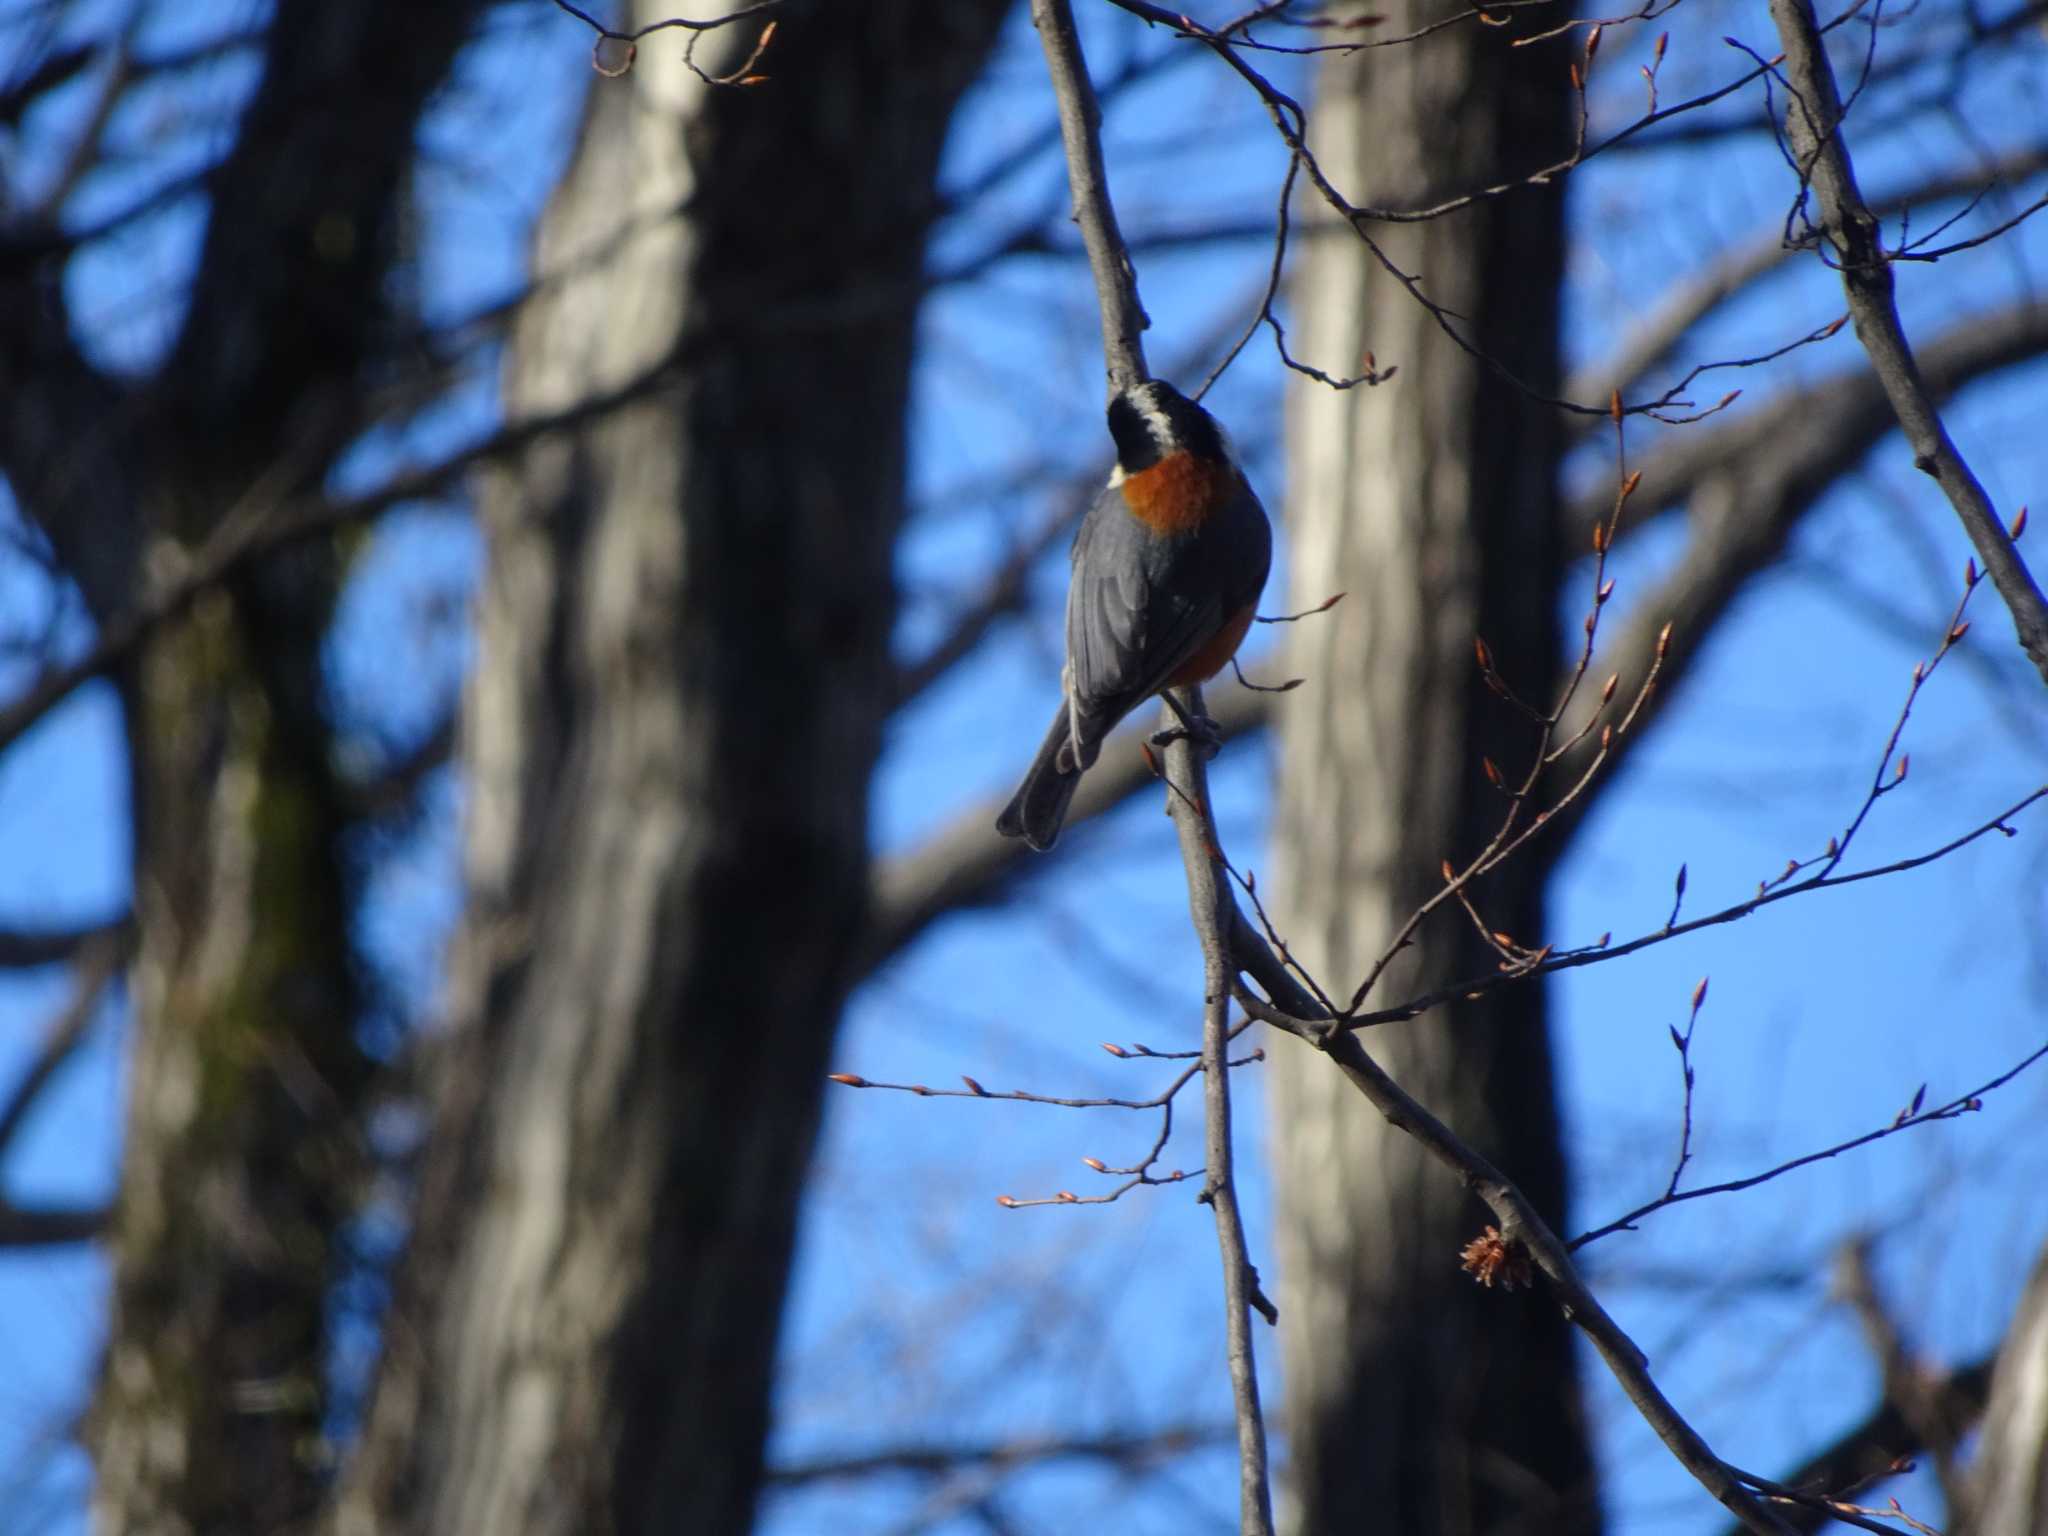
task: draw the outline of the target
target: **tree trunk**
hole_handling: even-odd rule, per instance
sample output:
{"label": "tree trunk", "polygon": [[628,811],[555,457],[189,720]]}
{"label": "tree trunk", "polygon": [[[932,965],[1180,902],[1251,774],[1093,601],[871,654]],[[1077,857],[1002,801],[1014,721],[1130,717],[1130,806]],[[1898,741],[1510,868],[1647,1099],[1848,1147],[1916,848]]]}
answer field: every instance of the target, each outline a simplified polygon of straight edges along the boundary
{"label": "tree trunk", "polygon": [[1955,1536],[2036,1536],[2048,1528],[2048,1249],[2035,1265],[1998,1356],[1975,1456],[1967,1480],[1967,1508],[1953,1512]]}
{"label": "tree trunk", "polygon": [[[346,1262],[341,1235],[361,1178],[358,1119],[371,1070],[358,1046],[349,806],[334,775],[323,689],[323,639],[343,566],[336,547],[297,549],[240,576],[152,634],[123,675],[136,835],[135,1040],[120,1197],[110,1237],[113,1278],[107,1357],[86,1432],[98,1473],[91,1507],[96,1528],[136,1536],[303,1530],[325,1492],[327,1309]],[[214,205],[180,336],[153,377],[133,385],[97,375],[75,354],[25,384],[24,421],[41,424],[61,453],[17,440],[16,484],[104,618],[137,604],[146,536],[169,546],[202,542],[246,495],[284,496],[314,486],[350,431],[366,359],[389,331],[386,290],[418,118],[481,7],[284,0],[268,30],[263,75],[232,151],[208,182]]]}
{"label": "tree trunk", "polygon": [[[785,12],[754,89],[708,88],[684,67],[676,33],[645,40],[632,75],[595,84],[572,165],[543,222],[537,269],[560,278],[521,318],[506,376],[508,416],[543,414],[655,379],[643,399],[541,442],[484,488],[489,563],[466,730],[469,893],[411,1249],[404,1262],[365,1440],[339,1502],[337,1530],[528,1535],[747,1530],[759,1477],[778,1324],[825,1066],[865,922],[869,780],[891,691],[892,562],[903,488],[904,423],[917,284],[946,122],[1001,22],[1000,7],[892,0]],[[750,23],[703,39],[696,61],[713,74],[738,64],[759,30]],[[669,0],[642,0],[635,22],[671,15]]]}
{"label": "tree trunk", "polygon": [[[1497,828],[1507,802],[1482,774],[1482,755],[1510,770],[1527,762],[1534,733],[1481,683],[1473,638],[1483,634],[1509,683],[1546,708],[1560,680],[1556,492],[1560,439],[1557,416],[1459,348],[1355,240],[1330,238],[1306,246],[1295,288],[1301,346],[1333,373],[1358,369],[1368,351],[1399,374],[1383,387],[1341,392],[1298,378],[1290,405],[1292,609],[1349,594],[1330,614],[1294,626],[1287,666],[1322,702],[1282,708],[1275,865],[1276,919],[1295,954],[1342,1001],[1412,909],[1440,887],[1440,863],[1473,855]],[[1587,1532],[1600,1523],[1568,1326],[1544,1292],[1485,1290],[1459,1272],[1459,1249],[1482,1230],[1484,1209],[1310,1052],[1287,1051],[1275,1059],[1272,1106],[1292,1529],[1315,1533]],[[1328,58],[1319,77],[1313,139],[1332,179],[1362,201],[1418,206],[1558,159],[1567,140],[1566,63],[1553,45],[1511,50],[1502,29],[1465,25],[1397,50]],[[1542,989],[1534,986],[1369,1034],[1366,1044],[1408,1089],[1515,1178],[1554,1222],[1566,1191]],[[1555,393],[1564,208],[1556,190],[1528,189],[1438,220],[1373,229],[1386,254],[1452,313],[1472,344],[1538,392]],[[1495,965],[1456,909],[1438,914],[1379,983],[1379,1003]],[[1514,862],[1475,892],[1489,926],[1535,945],[1545,930],[1543,855]],[[1436,16],[1414,3],[1393,6],[1386,30],[1402,33]]]}

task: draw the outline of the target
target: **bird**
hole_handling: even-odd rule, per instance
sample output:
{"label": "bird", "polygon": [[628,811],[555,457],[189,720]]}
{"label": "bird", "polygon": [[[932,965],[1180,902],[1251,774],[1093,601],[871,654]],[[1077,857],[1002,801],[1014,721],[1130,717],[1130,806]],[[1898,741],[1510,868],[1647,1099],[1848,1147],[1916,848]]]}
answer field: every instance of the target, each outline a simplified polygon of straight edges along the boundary
{"label": "bird", "polygon": [[997,831],[1044,852],[1056,842],[1081,775],[1096,761],[1103,739],[1124,717],[1155,693],[1208,680],[1230,662],[1248,631],[1271,564],[1272,535],[1266,514],[1211,413],[1164,381],[1151,379],[1124,386],[1109,400],[1107,419],[1117,458],[1106,485],[1082,520],[1072,545],[1061,705],[1022,783],[996,822]]}

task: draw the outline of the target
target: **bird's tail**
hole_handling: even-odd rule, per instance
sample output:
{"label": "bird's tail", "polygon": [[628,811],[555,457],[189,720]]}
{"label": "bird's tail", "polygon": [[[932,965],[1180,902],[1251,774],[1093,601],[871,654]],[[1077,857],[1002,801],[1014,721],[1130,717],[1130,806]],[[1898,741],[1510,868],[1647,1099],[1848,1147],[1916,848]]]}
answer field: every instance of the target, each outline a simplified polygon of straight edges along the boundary
{"label": "bird's tail", "polygon": [[1042,852],[1052,847],[1059,835],[1082,772],[1069,751],[1062,767],[1062,754],[1069,744],[1070,721],[1064,702],[1020,787],[996,822],[997,831],[1006,836],[1022,836],[1030,847]]}

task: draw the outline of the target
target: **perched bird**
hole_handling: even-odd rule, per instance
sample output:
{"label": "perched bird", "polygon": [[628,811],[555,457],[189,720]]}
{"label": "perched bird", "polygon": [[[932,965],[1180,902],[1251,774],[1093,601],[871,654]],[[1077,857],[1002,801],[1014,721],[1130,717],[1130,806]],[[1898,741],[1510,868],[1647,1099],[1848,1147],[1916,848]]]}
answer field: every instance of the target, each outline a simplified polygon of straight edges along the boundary
{"label": "perched bird", "polygon": [[1230,661],[1248,631],[1271,563],[1271,530],[1265,513],[1209,413],[1165,382],[1150,380],[1123,389],[1108,406],[1108,425],[1117,450],[1117,465],[1077,532],[1071,555],[1062,704],[1023,782],[995,825],[1041,852],[1056,842],[1081,774],[1095,762],[1104,737],[1133,709],[1161,690],[1205,681]]}

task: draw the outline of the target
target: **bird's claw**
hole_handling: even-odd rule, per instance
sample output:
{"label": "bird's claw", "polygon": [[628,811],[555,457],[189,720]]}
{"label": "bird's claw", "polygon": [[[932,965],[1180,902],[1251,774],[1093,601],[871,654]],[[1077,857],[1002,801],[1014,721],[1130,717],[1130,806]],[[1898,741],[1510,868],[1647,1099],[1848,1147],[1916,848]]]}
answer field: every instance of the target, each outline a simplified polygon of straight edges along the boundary
{"label": "bird's claw", "polygon": [[1181,725],[1160,730],[1151,736],[1150,743],[1156,748],[1163,749],[1179,741],[1187,740],[1202,752],[1205,760],[1213,759],[1219,753],[1223,740],[1222,728],[1217,721],[1205,715],[1182,716]]}

